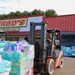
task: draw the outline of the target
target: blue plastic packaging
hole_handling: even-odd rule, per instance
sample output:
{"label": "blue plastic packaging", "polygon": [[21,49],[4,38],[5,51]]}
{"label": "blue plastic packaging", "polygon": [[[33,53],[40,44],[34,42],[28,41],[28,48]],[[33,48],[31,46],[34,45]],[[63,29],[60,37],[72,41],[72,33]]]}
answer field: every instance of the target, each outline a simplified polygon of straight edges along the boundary
{"label": "blue plastic packaging", "polygon": [[0,73],[4,72],[6,67],[6,62],[2,61],[0,61]]}

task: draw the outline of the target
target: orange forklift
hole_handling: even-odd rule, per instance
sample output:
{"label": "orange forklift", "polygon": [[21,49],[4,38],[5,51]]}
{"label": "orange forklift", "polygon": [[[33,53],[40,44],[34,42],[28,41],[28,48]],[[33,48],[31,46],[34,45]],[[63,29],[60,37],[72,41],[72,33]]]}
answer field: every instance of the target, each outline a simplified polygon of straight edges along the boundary
{"label": "orange forklift", "polygon": [[[34,23],[36,22],[31,22],[30,25],[30,44],[33,44],[35,47],[35,52],[34,67],[34,75],[39,73],[40,75],[44,74],[42,75],[46,74],[44,75],[49,75],[53,74],[55,68],[59,68],[57,67],[62,68],[63,66],[63,62],[64,64],[63,58],[61,46],[61,31],[58,29],[48,29],[47,26],[48,23],[46,22]],[[35,43],[36,29],[37,26],[40,26],[41,27],[41,31],[39,35],[40,39],[40,43]],[[51,40],[50,42],[50,35],[52,35]]]}

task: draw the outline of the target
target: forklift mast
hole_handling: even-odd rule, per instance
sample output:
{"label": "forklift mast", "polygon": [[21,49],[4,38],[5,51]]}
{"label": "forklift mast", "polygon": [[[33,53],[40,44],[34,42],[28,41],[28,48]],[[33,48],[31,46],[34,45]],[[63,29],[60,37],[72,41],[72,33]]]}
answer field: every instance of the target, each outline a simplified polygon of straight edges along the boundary
{"label": "forklift mast", "polygon": [[47,26],[47,22],[43,22],[37,23],[31,22],[30,25],[30,44],[33,44],[34,46],[35,42],[35,27],[37,26],[41,26],[41,34],[39,35],[41,35],[40,48],[41,50],[45,50],[46,48],[46,32]]}
{"label": "forklift mast", "polygon": [[[31,22],[30,25],[30,44],[36,45],[35,44],[35,32],[36,26],[41,26],[41,32],[40,36],[41,34],[40,40],[41,38],[40,43],[40,50],[37,51],[39,52],[37,52],[35,48],[35,54],[36,58],[34,59],[40,61],[43,63],[45,63],[46,53],[45,49],[46,51],[46,32],[47,26],[47,22],[43,22],[37,23]],[[37,58],[36,54],[37,56],[37,54],[38,53],[39,53]]]}

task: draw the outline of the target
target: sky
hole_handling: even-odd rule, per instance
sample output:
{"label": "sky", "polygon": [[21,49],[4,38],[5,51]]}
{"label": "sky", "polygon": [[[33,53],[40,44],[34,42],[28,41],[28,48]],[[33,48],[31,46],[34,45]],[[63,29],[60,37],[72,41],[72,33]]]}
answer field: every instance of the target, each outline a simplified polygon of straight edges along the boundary
{"label": "sky", "polygon": [[46,11],[48,9],[54,9],[57,13],[59,15],[74,14],[75,14],[75,0],[0,0],[0,14],[7,14],[13,11],[14,12],[19,11],[23,12],[24,11],[29,11],[29,12],[34,10],[35,9],[39,9],[43,11]]}

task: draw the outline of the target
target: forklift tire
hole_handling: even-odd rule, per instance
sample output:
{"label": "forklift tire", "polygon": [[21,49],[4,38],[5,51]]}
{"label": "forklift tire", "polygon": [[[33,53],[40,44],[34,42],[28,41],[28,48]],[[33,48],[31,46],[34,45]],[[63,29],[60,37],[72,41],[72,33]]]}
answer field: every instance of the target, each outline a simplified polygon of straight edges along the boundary
{"label": "forklift tire", "polygon": [[61,57],[60,64],[59,68],[62,68],[64,63],[63,57],[62,59]]}
{"label": "forklift tire", "polygon": [[48,57],[46,66],[47,74],[49,75],[53,74],[54,70],[54,60],[49,58]]}

